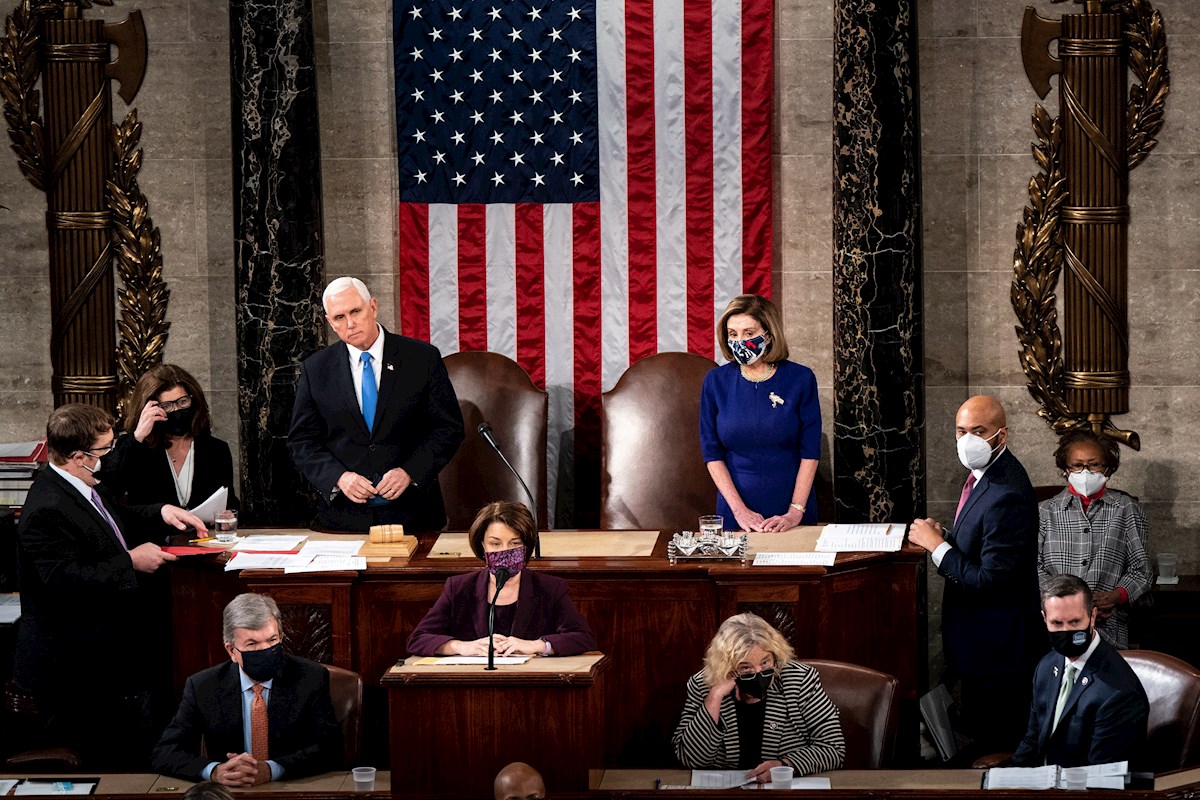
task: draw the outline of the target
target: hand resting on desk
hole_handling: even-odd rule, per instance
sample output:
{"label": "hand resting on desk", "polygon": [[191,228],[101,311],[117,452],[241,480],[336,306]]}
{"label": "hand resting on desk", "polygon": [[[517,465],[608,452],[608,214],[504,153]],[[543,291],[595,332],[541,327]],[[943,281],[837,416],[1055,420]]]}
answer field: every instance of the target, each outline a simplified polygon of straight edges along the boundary
{"label": "hand resting on desk", "polygon": [[248,753],[227,753],[227,761],[214,767],[211,774],[211,780],[227,786],[240,787],[249,787],[270,781],[271,775],[270,769],[265,760],[260,762],[255,759]]}
{"label": "hand resting on desk", "polygon": [[[534,640],[528,640],[501,634],[494,634],[495,655],[546,655],[546,641],[540,639]],[[487,656],[488,640],[486,636],[479,639],[467,641],[457,640],[452,640],[437,648],[437,655]]]}

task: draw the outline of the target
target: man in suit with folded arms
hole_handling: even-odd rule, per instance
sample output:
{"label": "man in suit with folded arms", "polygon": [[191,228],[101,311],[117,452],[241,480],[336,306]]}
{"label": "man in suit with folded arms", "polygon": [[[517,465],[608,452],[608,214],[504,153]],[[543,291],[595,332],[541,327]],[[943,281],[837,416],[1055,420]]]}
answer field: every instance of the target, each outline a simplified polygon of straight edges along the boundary
{"label": "man in suit with folded arms", "polygon": [[1033,682],[1033,702],[1026,735],[1012,757],[1013,766],[1039,766],[1046,764],[1073,767],[1135,759],[1145,739],[1149,709],[1147,696],[1136,674],[1117,650],[1100,639],[1095,630],[1096,615],[1091,588],[1075,575],[1065,574],[1046,579],[1041,590],[1043,615],[1054,649],[1039,662]]}
{"label": "man in suit with folded arms", "polygon": [[427,342],[390,333],[377,322],[377,303],[361,280],[345,277],[330,282],[322,297],[327,320],[341,340],[304,360],[287,443],[295,465],[319,492],[320,508],[313,527],[331,530],[365,531],[375,524],[403,524],[409,532],[441,530],[446,517],[437,475],[453,456],[464,436],[459,404],[438,350]]}
{"label": "man in suit with folded arms", "polygon": [[982,753],[1014,750],[1025,728],[1033,666],[1046,649],[1045,632],[1037,617],[1038,598],[1037,575],[1038,509],[1026,470],[1007,447],[1008,432],[1004,407],[992,396],[974,396],[961,405],[954,420],[959,460],[968,471],[951,534],[933,519],[915,519],[909,534],[910,541],[928,550],[937,572],[945,578],[941,627],[947,665],[947,683],[957,677],[961,691],[961,718],[964,729]]}
{"label": "man in suit with folded arms", "polygon": [[13,675],[19,685],[31,690],[40,710],[46,714],[53,742],[79,749],[90,765],[110,770],[143,769],[153,740],[150,730],[150,675],[146,674],[154,659],[146,644],[155,632],[148,611],[147,594],[139,579],[176,559],[157,545],[170,533],[191,528],[204,535],[204,523],[186,510],[170,505],[120,506],[97,491],[100,459],[112,449],[114,420],[104,409],[70,403],[53,410],[47,422],[48,467],[35,480],[23,508],[18,533],[18,566],[22,613]]}
{"label": "man in suit with folded arms", "polygon": [[[304,777],[340,768],[343,754],[339,728],[331,706],[329,672],[318,663],[287,654],[283,649],[281,620],[277,604],[269,596],[245,592],[231,600],[223,614],[223,642],[231,661],[191,676],[186,683],[180,708],[152,754],[152,769],[193,781],[208,780],[228,786],[253,786],[269,781]],[[200,755],[202,739],[208,756]]]}

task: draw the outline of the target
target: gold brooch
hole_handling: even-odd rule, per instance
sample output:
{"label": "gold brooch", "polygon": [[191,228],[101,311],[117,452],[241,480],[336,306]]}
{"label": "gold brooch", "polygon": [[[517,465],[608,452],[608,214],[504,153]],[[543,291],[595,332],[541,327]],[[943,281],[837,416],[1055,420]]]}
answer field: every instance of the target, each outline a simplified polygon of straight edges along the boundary
{"label": "gold brooch", "polygon": [[784,399],[772,391],[769,395],[769,399],[773,408],[777,407],[785,403]]}

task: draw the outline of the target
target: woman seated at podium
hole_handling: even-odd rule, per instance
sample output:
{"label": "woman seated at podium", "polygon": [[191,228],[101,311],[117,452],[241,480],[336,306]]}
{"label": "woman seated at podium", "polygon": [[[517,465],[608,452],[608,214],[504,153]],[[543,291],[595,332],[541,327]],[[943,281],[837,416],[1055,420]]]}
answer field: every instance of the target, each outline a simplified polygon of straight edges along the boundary
{"label": "woman seated at podium", "polygon": [[440,597],[410,636],[406,645],[410,654],[486,656],[488,647],[488,606],[495,600],[494,637],[496,655],[577,655],[598,648],[588,625],[570,600],[566,580],[525,569],[539,537],[530,511],[522,503],[492,502],[479,511],[468,533],[472,552],[486,564],[485,570],[449,577]]}
{"label": "woman seated at podium", "polygon": [[703,381],[700,411],[700,440],[702,456],[718,492],[716,513],[723,516],[728,530],[782,531],[817,521],[814,481],[820,455],[821,419],[814,371],[790,360],[779,309],[768,299],[755,295],[742,295],[732,299],[716,325],[717,341],[729,362],[708,372]]}
{"label": "woman seated at podium", "polygon": [[846,752],[838,711],[821,686],[816,670],[796,660],[794,651],[783,636],[756,614],[744,613],[726,619],[707,648],[703,669],[688,680],[684,709],[671,741],[682,765],[695,769],[746,769],[748,781],[769,782],[771,767],[791,766],[799,776],[841,768]]}
{"label": "woman seated at podium", "polygon": [[203,502],[222,486],[230,490],[225,508],[237,510],[238,502],[234,491],[232,459],[228,444],[212,435],[209,409],[204,393],[196,379],[180,366],[164,364],[154,367],[141,376],[134,388],[125,417],[126,435],[117,438],[113,452],[104,458],[98,476],[118,499],[124,497],[130,505],[165,503],[191,509]]}

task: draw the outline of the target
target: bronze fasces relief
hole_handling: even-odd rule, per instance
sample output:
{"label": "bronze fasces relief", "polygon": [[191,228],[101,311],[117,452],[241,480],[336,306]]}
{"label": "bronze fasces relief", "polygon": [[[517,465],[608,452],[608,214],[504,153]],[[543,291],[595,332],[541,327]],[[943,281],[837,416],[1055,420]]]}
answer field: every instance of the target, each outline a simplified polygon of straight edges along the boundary
{"label": "bronze fasces relief", "polygon": [[[82,12],[93,5],[89,0],[22,0],[6,18],[0,45],[0,90],[11,143],[23,176],[46,194],[52,324],[51,341],[52,385],[55,405],[73,401],[99,405],[120,413],[134,383],[145,370],[161,361],[169,324],[165,319],[169,292],[163,280],[160,237],[137,179],[142,157],[136,108],[130,110],[121,124],[112,122],[111,81],[116,81],[125,103],[132,102],[145,74],[147,43],[142,13],[136,9],[118,24],[83,18]],[[115,319],[113,260],[123,285],[116,293],[121,319]],[[113,0],[94,0],[97,5],[112,5]]]}
{"label": "bronze fasces relief", "polygon": [[[1058,75],[1059,115],[1053,118],[1040,103],[1033,112],[1034,156],[1040,171],[1029,181],[1029,202],[1018,225],[1011,299],[1016,316],[1021,363],[1040,413],[1058,434],[1082,427],[1109,434],[1134,449],[1141,448],[1137,432],[1117,429],[1111,417],[1129,412],[1127,285],[1128,175],[1155,147],[1170,83],[1166,34],[1162,18],[1148,0],[1079,0],[1084,11],[1051,21],[1026,8],[1021,41],[1025,72],[1041,98],[1048,96],[1051,76]],[[1061,276],[1063,329],[1058,326],[1058,284]],[[1131,68],[1138,83],[1127,89],[1127,73]],[[1049,54],[1057,41],[1057,57]]]}

